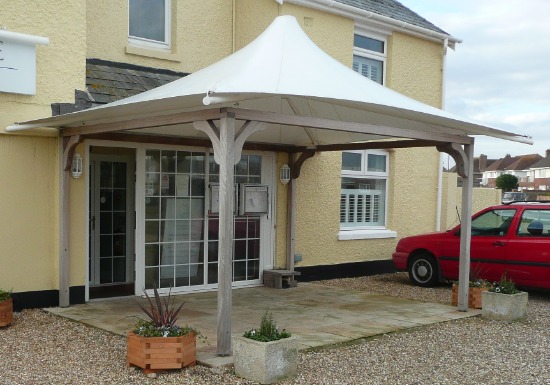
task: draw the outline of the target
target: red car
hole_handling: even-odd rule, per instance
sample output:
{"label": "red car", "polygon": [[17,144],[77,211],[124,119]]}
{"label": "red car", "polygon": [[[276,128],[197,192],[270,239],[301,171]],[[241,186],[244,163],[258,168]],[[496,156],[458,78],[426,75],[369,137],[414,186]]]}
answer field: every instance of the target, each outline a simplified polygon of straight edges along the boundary
{"label": "red car", "polygon": [[[472,219],[472,232],[470,258],[471,262],[470,272],[472,276],[498,282],[504,273],[519,286],[526,287],[550,289],[550,203],[516,202],[487,208],[474,215]],[[427,287],[432,286],[443,280],[457,280],[459,271],[460,225],[448,231],[407,237],[400,240],[393,255],[393,263],[398,270],[409,272],[410,279],[415,285]]]}

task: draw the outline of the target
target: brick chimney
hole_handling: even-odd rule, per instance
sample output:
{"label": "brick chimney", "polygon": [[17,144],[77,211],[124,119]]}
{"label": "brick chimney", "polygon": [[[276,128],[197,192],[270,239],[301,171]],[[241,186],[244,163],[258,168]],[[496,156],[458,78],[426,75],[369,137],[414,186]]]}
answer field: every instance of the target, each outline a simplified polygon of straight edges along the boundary
{"label": "brick chimney", "polygon": [[[487,155],[481,154],[479,158],[479,171],[482,172],[486,169],[487,165]],[[547,155],[549,150],[550,152],[550,148],[548,151],[547,149]]]}
{"label": "brick chimney", "polygon": [[550,149],[547,149],[546,152],[546,158],[550,158]]}

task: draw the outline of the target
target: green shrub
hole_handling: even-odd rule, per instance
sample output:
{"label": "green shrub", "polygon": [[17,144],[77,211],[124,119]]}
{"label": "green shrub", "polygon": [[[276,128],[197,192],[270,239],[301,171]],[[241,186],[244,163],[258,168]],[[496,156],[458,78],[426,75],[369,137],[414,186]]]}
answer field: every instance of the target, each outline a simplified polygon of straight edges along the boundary
{"label": "green shrub", "polygon": [[252,339],[257,341],[266,342],[274,341],[289,337],[292,335],[284,329],[281,331],[279,331],[275,321],[273,319],[271,312],[266,311],[262,317],[260,327],[258,330],[255,329],[245,332],[243,336],[246,338]]}

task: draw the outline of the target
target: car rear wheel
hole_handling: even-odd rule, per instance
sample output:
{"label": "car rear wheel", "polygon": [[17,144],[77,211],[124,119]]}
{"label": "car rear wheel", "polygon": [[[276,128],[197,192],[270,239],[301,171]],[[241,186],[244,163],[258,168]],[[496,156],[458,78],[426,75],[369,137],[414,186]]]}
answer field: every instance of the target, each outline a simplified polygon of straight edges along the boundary
{"label": "car rear wheel", "polygon": [[422,253],[414,256],[411,261],[408,271],[410,280],[417,286],[428,287],[434,286],[438,280],[438,268],[437,263],[433,256],[427,253]]}

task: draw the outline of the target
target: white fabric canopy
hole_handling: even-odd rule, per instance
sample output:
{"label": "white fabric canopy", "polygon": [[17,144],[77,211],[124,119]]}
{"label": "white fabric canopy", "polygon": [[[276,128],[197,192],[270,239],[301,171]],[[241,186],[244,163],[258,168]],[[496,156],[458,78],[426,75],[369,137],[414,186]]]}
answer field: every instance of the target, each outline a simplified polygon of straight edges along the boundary
{"label": "white fabric canopy", "polygon": [[[293,16],[280,16],[257,38],[244,48],[220,61],[190,75],[155,89],[99,107],[69,114],[25,122],[8,127],[8,131],[40,127],[81,127],[94,124],[128,120],[177,112],[194,111],[212,107],[233,106],[244,108],[339,121],[360,123],[391,128],[401,128],[426,133],[444,133],[452,135],[483,135],[529,143],[533,143],[529,138],[479,124],[411,99],[376,83],[357,73],[334,59],[314,44],[302,30]],[[381,138],[366,129],[353,133],[311,129],[307,132],[302,128],[271,125],[268,130],[254,134],[251,139],[256,142],[303,145],[346,143]],[[192,137],[204,135],[189,127],[176,130],[153,128],[141,131]],[[398,136],[388,131],[388,136]]]}

